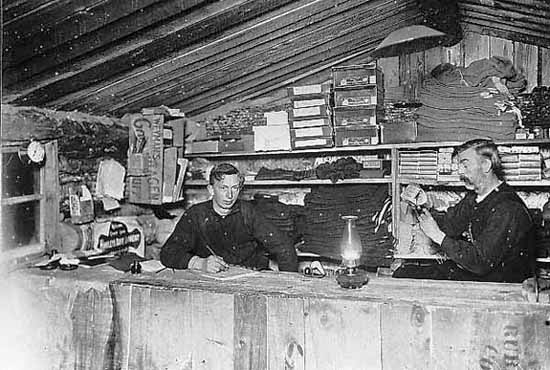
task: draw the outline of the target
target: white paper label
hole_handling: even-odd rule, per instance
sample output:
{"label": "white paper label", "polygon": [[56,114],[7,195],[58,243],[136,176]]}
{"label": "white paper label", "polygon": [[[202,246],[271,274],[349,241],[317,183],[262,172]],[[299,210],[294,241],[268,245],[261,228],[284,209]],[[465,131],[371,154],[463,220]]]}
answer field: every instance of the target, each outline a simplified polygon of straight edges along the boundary
{"label": "white paper label", "polygon": [[322,90],[321,85],[309,85],[305,86],[293,87],[293,91],[295,95],[300,95],[311,94],[322,93]]}

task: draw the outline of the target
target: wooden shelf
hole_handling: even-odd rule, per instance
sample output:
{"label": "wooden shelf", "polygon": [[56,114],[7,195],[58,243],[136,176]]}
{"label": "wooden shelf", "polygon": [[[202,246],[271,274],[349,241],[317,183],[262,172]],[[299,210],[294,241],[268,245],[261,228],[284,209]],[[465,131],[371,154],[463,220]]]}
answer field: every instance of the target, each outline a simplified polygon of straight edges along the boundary
{"label": "wooden shelf", "polygon": [[[383,150],[400,149],[411,149],[428,148],[451,147],[462,145],[463,141],[445,141],[441,142],[413,142],[407,143],[385,144],[362,146],[341,147],[323,148],[296,150],[267,151],[263,152],[238,152],[216,153],[186,153],[185,158],[206,157],[240,157],[263,156],[294,156],[304,154],[324,154]],[[550,145],[550,139],[535,139],[531,140],[518,140],[494,141],[498,145],[538,145],[545,144]]]}
{"label": "wooden shelf", "polygon": [[[293,186],[316,185],[331,185],[354,184],[389,184],[393,181],[390,176],[385,178],[363,178],[338,180],[336,184],[327,179],[317,179],[296,181],[280,180],[260,180],[246,181],[244,186]],[[185,182],[183,186],[207,186],[207,180],[191,180]]]}
{"label": "wooden shelf", "polygon": [[[415,183],[421,185],[443,186],[456,187],[464,187],[464,183],[460,181],[434,181],[424,180],[404,179],[399,177],[397,180],[398,183],[403,184]],[[550,179],[542,179],[544,180],[516,181],[507,181],[506,183],[512,186],[520,186],[543,187],[550,187]]]}

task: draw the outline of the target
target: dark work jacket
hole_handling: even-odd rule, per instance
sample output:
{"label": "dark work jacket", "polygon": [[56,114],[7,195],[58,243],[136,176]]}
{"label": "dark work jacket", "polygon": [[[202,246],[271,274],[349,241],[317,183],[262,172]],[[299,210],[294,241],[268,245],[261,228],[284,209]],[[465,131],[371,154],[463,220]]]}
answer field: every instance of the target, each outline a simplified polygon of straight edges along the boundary
{"label": "dark work jacket", "polygon": [[430,278],[441,279],[499,282],[521,282],[532,274],[534,259],[532,237],[533,226],[527,207],[509,185],[503,183],[477,204],[475,200],[477,195],[470,191],[456,206],[450,207],[444,215],[433,214],[440,228],[446,235],[440,248],[451,260],[439,265],[433,263],[431,267],[412,268],[406,265],[403,271],[397,271],[396,277]]}
{"label": "dark work jacket", "polygon": [[295,249],[288,237],[262,215],[255,210],[252,204],[246,201],[238,200],[229,215],[222,217],[214,211],[212,201],[204,202],[193,206],[185,212],[161,250],[160,259],[165,266],[180,269],[184,269],[188,267],[189,260],[195,255],[203,258],[212,255],[205,245],[210,246],[215,253],[230,264],[239,265],[253,268],[264,269],[268,267],[270,257],[277,261],[280,271],[297,271],[297,258]]}

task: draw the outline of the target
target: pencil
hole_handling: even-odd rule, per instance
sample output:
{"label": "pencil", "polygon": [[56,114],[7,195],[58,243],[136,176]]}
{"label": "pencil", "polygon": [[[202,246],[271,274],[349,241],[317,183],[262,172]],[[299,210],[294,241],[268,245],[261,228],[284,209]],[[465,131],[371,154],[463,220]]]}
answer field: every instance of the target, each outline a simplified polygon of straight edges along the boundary
{"label": "pencil", "polygon": [[[223,259],[216,254],[208,244],[205,244],[205,246],[213,256],[217,258],[222,260],[223,262]],[[226,266],[222,268],[222,271],[226,270],[229,267],[227,266]]]}
{"label": "pencil", "polygon": [[218,257],[217,255],[208,244],[205,244],[205,246],[214,257]]}

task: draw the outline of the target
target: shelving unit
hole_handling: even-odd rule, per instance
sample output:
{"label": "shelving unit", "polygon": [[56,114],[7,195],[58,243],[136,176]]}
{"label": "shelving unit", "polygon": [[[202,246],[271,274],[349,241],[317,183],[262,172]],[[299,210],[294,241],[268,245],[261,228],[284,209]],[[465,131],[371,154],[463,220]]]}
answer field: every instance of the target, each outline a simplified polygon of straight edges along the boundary
{"label": "shelving unit", "polygon": [[[391,175],[383,178],[361,178],[340,180],[333,185],[337,186],[351,184],[388,184],[392,199],[400,199],[401,187],[413,182],[423,185],[437,187],[443,187],[464,188],[464,183],[453,181],[429,181],[405,179],[399,176],[399,154],[403,151],[429,149],[448,147],[455,147],[463,143],[455,141],[446,141],[444,142],[423,142],[344,147],[287,151],[260,152],[246,153],[214,153],[186,155],[189,159],[200,157],[218,161],[224,160],[231,161],[240,160],[253,161],[267,158],[284,159],[309,157],[365,155],[375,153],[389,154],[391,159]],[[260,187],[304,187],[334,184],[329,180],[308,179],[300,181],[277,180],[269,181],[247,181],[245,186]],[[496,145],[519,146],[538,146],[544,148],[550,148],[550,139],[537,139],[535,140],[520,140],[496,141]],[[550,179],[543,179],[539,181],[509,181],[510,185],[523,188],[539,188],[550,192]],[[399,202],[392,202],[392,209],[393,235],[397,237],[397,226],[399,222]],[[206,186],[207,182],[203,179],[185,182],[186,187]],[[396,258],[430,258],[439,259],[441,256],[415,256],[395,255]]]}

